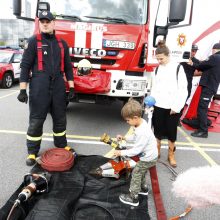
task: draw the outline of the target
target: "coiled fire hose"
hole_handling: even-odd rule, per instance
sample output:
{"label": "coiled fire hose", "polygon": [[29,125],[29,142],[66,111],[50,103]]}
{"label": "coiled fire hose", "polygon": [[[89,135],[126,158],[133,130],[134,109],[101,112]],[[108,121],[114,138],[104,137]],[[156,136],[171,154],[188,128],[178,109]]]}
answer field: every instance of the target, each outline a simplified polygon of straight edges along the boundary
{"label": "coiled fire hose", "polygon": [[63,148],[53,148],[46,151],[42,154],[40,158],[37,159],[37,162],[40,164],[42,168],[48,171],[64,171],[68,170],[73,166],[74,162],[75,155],[74,152],[69,151]]}

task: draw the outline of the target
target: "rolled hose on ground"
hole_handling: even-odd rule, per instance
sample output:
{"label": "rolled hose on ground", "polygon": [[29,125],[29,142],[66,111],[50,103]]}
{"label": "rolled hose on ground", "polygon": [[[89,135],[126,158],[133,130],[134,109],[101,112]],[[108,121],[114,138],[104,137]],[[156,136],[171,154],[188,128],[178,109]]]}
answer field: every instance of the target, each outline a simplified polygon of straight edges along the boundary
{"label": "rolled hose on ground", "polygon": [[48,171],[64,171],[68,170],[73,166],[74,162],[74,157],[73,153],[63,148],[54,148],[47,150],[42,154],[40,158],[37,159],[37,161],[41,166],[44,169]]}

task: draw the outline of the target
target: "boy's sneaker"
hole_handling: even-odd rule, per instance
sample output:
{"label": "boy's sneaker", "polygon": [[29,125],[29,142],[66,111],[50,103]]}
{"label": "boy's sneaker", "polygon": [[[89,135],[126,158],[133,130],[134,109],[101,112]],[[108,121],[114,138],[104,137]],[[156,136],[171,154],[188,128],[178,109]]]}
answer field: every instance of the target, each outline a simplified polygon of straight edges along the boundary
{"label": "boy's sneaker", "polygon": [[149,191],[149,189],[147,188],[141,188],[141,190],[138,194],[144,195],[148,195]]}
{"label": "boy's sneaker", "polygon": [[[137,194],[144,195],[148,195],[149,191],[148,187],[143,187],[145,188],[141,188],[141,191]],[[132,192],[130,190],[129,188],[129,192]]]}
{"label": "boy's sneaker", "polygon": [[26,160],[26,165],[28,166],[32,166],[36,164],[36,155],[34,154],[29,154]]}
{"label": "boy's sneaker", "polygon": [[134,197],[131,196],[131,194],[121,194],[119,197],[120,201],[123,203],[128,204],[134,206],[138,206],[139,204],[138,196]]}

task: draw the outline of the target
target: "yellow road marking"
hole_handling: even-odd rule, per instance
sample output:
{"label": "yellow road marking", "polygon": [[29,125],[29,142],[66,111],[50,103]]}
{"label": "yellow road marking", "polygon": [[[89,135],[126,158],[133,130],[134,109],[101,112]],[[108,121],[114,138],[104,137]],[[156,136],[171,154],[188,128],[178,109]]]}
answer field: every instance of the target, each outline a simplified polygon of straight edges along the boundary
{"label": "yellow road marking", "polygon": [[111,158],[113,157],[113,154],[115,149],[111,149],[109,152],[104,155],[104,157]]}
{"label": "yellow road marking", "polygon": [[16,93],[18,93],[18,89],[17,91],[12,92],[6,95],[0,97],[0,99],[2,99],[15,94]]}
{"label": "yellow road marking", "polygon": [[191,142],[191,146],[192,146],[207,160],[212,166],[214,165],[218,165],[204,150],[200,147],[199,143],[195,143],[189,135],[187,135],[187,134],[183,129],[178,127],[178,129],[183,136],[187,139],[190,144]]}
{"label": "yellow road marking", "polygon": [[[75,135],[66,135],[66,137],[72,139],[70,138],[75,139],[85,139],[96,140],[100,140],[100,137],[87,136]],[[4,130],[0,130],[0,133],[13,134],[27,135],[26,134],[26,132],[22,131]],[[43,133],[43,136],[52,137],[53,135],[53,133]]]}
{"label": "yellow road marking", "polygon": [[[188,142],[177,142],[174,144],[181,146],[191,146],[196,144],[201,147],[213,147],[220,148],[220,144],[200,143],[196,143],[191,140],[189,141],[188,139]],[[100,139],[100,137],[90,136],[74,135],[70,135],[66,134],[67,138],[74,139],[80,139],[95,140],[99,141]],[[0,130],[0,133],[11,134],[27,135],[25,134],[27,133],[23,131],[9,130]],[[52,137],[53,135],[53,133],[43,133],[43,136],[46,137]],[[186,139],[190,137],[184,132],[184,134],[180,131]],[[165,145],[167,144],[167,141],[162,141],[161,143]],[[114,140],[116,139],[114,138],[113,138]]]}

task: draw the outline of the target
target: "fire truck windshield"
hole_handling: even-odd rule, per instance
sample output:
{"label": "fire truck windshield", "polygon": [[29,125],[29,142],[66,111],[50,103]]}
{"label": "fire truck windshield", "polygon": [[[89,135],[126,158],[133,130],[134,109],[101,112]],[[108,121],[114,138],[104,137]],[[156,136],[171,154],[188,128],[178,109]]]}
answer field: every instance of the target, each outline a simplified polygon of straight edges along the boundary
{"label": "fire truck windshield", "polygon": [[111,23],[140,24],[145,24],[147,20],[147,11],[148,1],[144,0],[84,0],[62,0],[57,1],[51,0],[39,0],[43,2],[48,2],[50,5],[50,10],[53,14],[57,15],[56,19],[72,19],[77,21],[94,22],[101,22],[105,23],[107,22]]}

